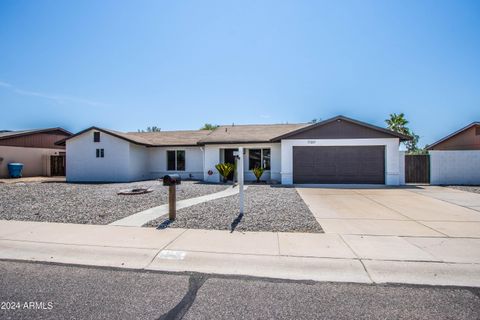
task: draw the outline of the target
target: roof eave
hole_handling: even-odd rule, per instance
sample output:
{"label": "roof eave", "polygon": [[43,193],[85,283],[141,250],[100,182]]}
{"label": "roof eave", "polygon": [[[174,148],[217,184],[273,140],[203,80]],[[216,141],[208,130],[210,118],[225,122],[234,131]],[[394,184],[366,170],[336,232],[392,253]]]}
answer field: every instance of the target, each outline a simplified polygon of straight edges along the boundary
{"label": "roof eave", "polygon": [[480,122],[476,122],[478,121],[474,122],[473,122],[466,126],[444,137],[430,145],[427,146],[427,150],[433,150],[434,147],[443,142],[473,127],[477,125],[480,125]]}
{"label": "roof eave", "polygon": [[4,140],[7,139],[20,137],[34,134],[43,133],[51,131],[60,131],[68,135],[72,135],[74,134],[60,127],[52,127],[54,128],[50,128],[35,130],[24,132],[23,132],[16,134],[13,133],[13,134],[6,136],[0,137],[0,140]]}
{"label": "roof eave", "polygon": [[278,142],[293,135],[309,130],[313,128],[321,126],[338,120],[342,120],[354,123],[358,125],[364,126],[372,129],[378,131],[388,134],[400,139],[400,141],[407,141],[412,140],[413,137],[402,134],[383,128],[372,125],[353,119],[340,115],[329,119],[300,128],[287,133],[276,137],[270,140],[273,142]]}
{"label": "roof eave", "polygon": [[247,141],[248,140],[244,141],[206,141],[208,142],[203,141],[198,143],[200,145],[211,145],[215,144],[219,145],[224,144],[258,144],[269,143],[273,142],[270,140],[252,141]]}
{"label": "roof eave", "polygon": [[[73,138],[81,135],[87,132],[92,130],[96,130],[123,140],[137,145],[146,146],[152,146],[152,144],[148,143],[144,143],[130,139],[127,138],[104,129],[98,127],[92,126],[77,133],[63,140],[65,142]],[[59,141],[56,143],[60,143],[63,141]]]}
{"label": "roof eave", "polygon": [[146,146],[150,148],[171,147],[197,147],[201,145],[197,144],[164,144],[160,145],[156,144],[153,144]]}

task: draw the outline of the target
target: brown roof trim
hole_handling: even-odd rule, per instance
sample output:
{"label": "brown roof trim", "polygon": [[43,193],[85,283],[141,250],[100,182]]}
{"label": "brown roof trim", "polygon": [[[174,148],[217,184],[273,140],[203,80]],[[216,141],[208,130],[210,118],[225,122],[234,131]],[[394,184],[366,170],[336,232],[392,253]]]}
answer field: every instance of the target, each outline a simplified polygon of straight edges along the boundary
{"label": "brown roof trim", "polygon": [[217,142],[199,142],[198,145],[222,145],[241,144],[268,144],[273,142],[274,141],[268,140],[260,141],[227,141],[221,142],[223,141]]}
{"label": "brown roof trim", "polygon": [[310,130],[311,129],[317,127],[339,120],[341,120],[349,122],[375,130],[398,138],[402,141],[405,141],[413,139],[409,136],[405,135],[383,128],[376,126],[360,121],[356,120],[340,115],[302,128],[287,133],[283,135],[271,139],[271,142],[277,142],[283,139],[285,139],[293,135]]}
{"label": "brown roof trim", "polygon": [[149,145],[146,147],[151,148],[159,148],[166,147],[164,148],[183,147],[199,147],[202,145],[196,144],[166,144],[164,145]]}
{"label": "brown roof trim", "polygon": [[432,144],[428,145],[427,150],[431,150],[437,145],[459,134],[475,126],[480,125],[480,122],[476,121],[477,122],[473,122],[466,126],[444,137],[437,141]]}
{"label": "brown roof trim", "polygon": [[11,133],[9,134],[4,136],[0,136],[0,140],[2,140],[24,136],[52,131],[60,131],[66,134],[67,135],[71,136],[74,134],[60,127],[54,127],[52,128],[41,129],[29,130],[21,131],[17,133],[14,132],[16,131],[6,132],[7,133]]}
{"label": "brown roof trim", "polygon": [[108,134],[118,138],[138,145],[149,146],[153,146],[150,144],[144,143],[133,140],[109,130],[103,129],[98,127],[92,126],[77,133],[65,139],[56,142],[56,144],[60,145],[65,143],[66,141],[83,134],[91,130],[94,130],[102,132],[106,134]]}

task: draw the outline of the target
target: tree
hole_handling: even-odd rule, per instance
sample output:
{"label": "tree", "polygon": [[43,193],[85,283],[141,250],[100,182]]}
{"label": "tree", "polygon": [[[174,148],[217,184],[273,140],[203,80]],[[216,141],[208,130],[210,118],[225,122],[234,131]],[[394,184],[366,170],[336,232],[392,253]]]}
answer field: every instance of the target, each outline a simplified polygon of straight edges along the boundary
{"label": "tree", "polygon": [[407,127],[408,122],[405,118],[404,113],[398,114],[394,113],[390,114],[390,118],[385,120],[387,124],[388,129],[411,137],[411,140],[403,142],[409,154],[413,153],[417,153],[421,151],[417,145],[419,141],[419,136],[417,135]]}
{"label": "tree", "polygon": [[405,118],[404,113],[399,113],[401,114],[392,113],[394,114],[390,114],[390,118],[385,120],[387,124],[388,129],[389,129],[396,132],[404,134],[410,134],[407,124],[410,123]]}
{"label": "tree", "polygon": [[150,127],[146,127],[148,128],[145,130],[142,129],[141,131],[139,128],[138,132],[160,132],[161,130],[161,128],[154,126]]}
{"label": "tree", "polygon": [[419,136],[414,133],[415,132],[410,132],[409,135],[410,135],[412,139],[408,141],[405,141],[404,144],[406,148],[408,153],[413,153],[417,152],[418,148],[417,145],[419,140]]}
{"label": "tree", "polygon": [[219,125],[215,125],[208,123],[206,123],[203,125],[204,126],[199,129],[202,130],[214,130],[219,127]]}

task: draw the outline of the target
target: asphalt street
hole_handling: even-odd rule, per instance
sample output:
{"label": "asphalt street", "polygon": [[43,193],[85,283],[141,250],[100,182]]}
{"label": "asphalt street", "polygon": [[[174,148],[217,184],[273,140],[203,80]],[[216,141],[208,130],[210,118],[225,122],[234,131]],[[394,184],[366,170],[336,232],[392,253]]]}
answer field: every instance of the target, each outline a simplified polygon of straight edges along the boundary
{"label": "asphalt street", "polygon": [[392,285],[375,285],[276,280],[247,277],[213,275],[193,273],[176,274],[172,273],[139,271],[7,261],[0,261],[0,319],[192,319],[423,319],[480,319],[480,289],[462,288]]}

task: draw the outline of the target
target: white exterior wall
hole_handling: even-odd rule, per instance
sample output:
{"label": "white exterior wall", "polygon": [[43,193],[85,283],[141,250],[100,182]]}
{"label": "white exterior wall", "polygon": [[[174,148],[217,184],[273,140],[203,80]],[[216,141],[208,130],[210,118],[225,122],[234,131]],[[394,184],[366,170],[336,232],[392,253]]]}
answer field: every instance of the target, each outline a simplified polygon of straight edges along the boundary
{"label": "white exterior wall", "polygon": [[[93,142],[93,129],[80,135],[66,141],[66,178],[68,182],[124,182],[131,181],[132,173],[130,166],[130,143],[126,141],[101,132],[101,137],[100,142]],[[105,158],[96,158],[96,148],[103,148],[105,153]]]}
{"label": "white exterior wall", "polygon": [[[220,182],[220,176],[214,165],[223,162],[220,158],[220,149],[232,149],[240,147],[244,147],[246,149],[254,149],[270,148],[271,152],[271,170],[265,171],[262,176],[262,180],[280,180],[281,157],[280,147],[281,149],[280,143],[268,143],[260,144],[244,144],[204,145],[204,160],[203,179],[208,182]],[[245,181],[254,181],[256,179],[252,171],[248,169],[248,150],[246,150],[244,158],[244,164],[245,172],[244,177]],[[207,175],[210,169],[214,173],[211,175]]]}
{"label": "white exterior wall", "polygon": [[378,139],[286,139],[281,141],[281,160],[282,162],[281,169],[282,184],[293,184],[293,146],[376,146],[385,146],[385,185],[400,185],[399,138],[380,138]]}
{"label": "white exterior wall", "polygon": [[480,150],[469,150],[455,151],[451,150],[447,151],[434,150],[429,151],[430,157],[430,180],[431,184],[465,184],[480,185]]}
{"label": "white exterior wall", "polygon": [[146,180],[150,178],[149,169],[149,155],[148,148],[144,146],[135,144],[129,143],[129,170],[130,168],[129,176],[130,181]]}
{"label": "white exterior wall", "polygon": [[[152,147],[148,148],[149,174],[151,178],[160,178],[167,174],[177,173],[181,175],[182,179],[190,179],[203,180],[204,175],[203,170],[203,152],[201,147]],[[167,171],[167,150],[185,150],[185,171]]]}
{"label": "white exterior wall", "polygon": [[[220,146],[212,145],[204,145],[204,170],[203,168],[204,176],[204,181],[209,182],[220,182],[220,177],[218,172],[215,167],[215,165],[221,162],[220,157]],[[210,175],[207,173],[211,170],[214,174]]]}
{"label": "white exterior wall", "polygon": [[281,180],[281,143],[271,144],[271,180],[274,180],[280,182]]}
{"label": "white exterior wall", "polygon": [[0,161],[0,178],[9,178],[8,163],[18,162],[24,164],[22,176],[26,177],[37,176],[50,176],[50,156],[55,155],[59,155],[60,152],[66,151],[62,149],[36,148],[5,146],[0,146],[0,158],[4,159]]}

